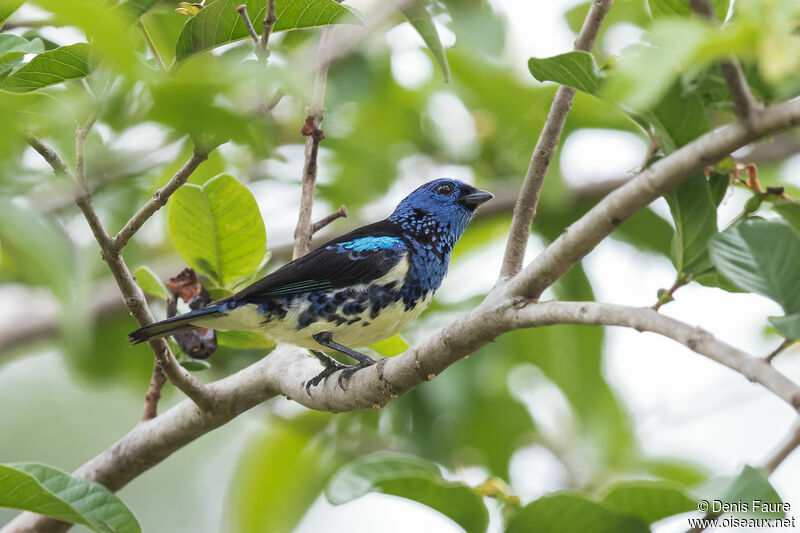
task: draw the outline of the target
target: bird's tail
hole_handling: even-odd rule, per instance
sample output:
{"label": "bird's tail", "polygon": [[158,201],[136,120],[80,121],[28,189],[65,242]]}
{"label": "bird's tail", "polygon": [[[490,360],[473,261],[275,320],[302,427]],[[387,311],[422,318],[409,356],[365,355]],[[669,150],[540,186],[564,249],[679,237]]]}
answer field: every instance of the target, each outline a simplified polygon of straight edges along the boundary
{"label": "bird's tail", "polygon": [[225,316],[219,305],[212,305],[205,308],[150,324],[128,334],[128,341],[133,345],[159,338],[199,328],[205,326],[195,325],[192,322],[200,317],[209,318],[216,316]]}

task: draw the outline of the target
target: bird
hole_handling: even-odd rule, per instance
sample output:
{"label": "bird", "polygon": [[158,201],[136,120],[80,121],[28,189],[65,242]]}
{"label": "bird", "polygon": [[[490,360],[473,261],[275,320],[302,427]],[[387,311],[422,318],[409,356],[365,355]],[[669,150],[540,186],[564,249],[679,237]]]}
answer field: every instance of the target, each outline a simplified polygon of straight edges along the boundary
{"label": "bird", "polygon": [[[477,207],[493,198],[492,194],[456,179],[442,178],[425,183],[405,197],[388,218],[361,227],[327,242],[307,254],[292,261],[236,293],[211,303],[203,308],[145,326],[129,334],[128,341],[135,344],[198,328],[257,331],[279,342],[286,342],[310,350],[325,368],[305,385],[307,393],[333,373],[341,371],[337,382],[344,391],[353,373],[376,363],[371,357],[356,350],[392,336],[401,331],[426,309],[447,273],[451,252],[468,225]],[[332,349],[355,360],[356,364],[346,365],[327,355]]]}

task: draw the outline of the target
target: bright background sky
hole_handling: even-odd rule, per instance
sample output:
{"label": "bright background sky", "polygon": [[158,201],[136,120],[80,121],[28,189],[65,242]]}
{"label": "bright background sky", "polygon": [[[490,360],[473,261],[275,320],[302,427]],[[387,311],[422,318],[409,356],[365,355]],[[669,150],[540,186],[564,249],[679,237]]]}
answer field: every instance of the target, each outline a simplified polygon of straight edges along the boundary
{"label": "bright background sky", "polygon": [[[736,475],[744,463],[760,464],[786,433],[797,415],[776,397],[730,370],[657,335],[619,328],[607,331],[604,373],[633,419],[637,438],[646,454],[688,459],[721,474]],[[1,437],[28,441],[27,457],[44,457],[63,466],[77,466],[125,433],[140,414],[141,400],[125,391],[104,392],[104,405],[97,405],[96,392],[72,380],[57,353],[43,352],[0,366],[0,405],[6,406],[3,426],[15,428],[15,434]],[[246,437],[263,427],[261,406],[185,448],[120,492],[130,507],[162,515],[162,531],[216,532],[223,520],[225,493]],[[781,314],[778,305],[760,296],[735,294],[691,285],[679,290],[676,302],[664,306],[663,313],[704,328],[720,338],[756,356],[768,353],[776,346],[763,333],[766,316]],[[461,531],[445,518],[417,504],[391,497],[373,494],[335,508],[319,497],[298,528],[297,532],[374,533],[378,524],[381,532],[438,532]],[[658,288],[671,286],[675,271],[667,259],[640,253],[628,245],[607,240],[588,256],[585,265],[599,301],[641,306],[653,304]],[[571,50],[572,37],[561,15],[576,2],[569,0],[535,1],[493,0],[493,4],[507,15],[511,28],[507,53],[519,68],[520,77],[529,80],[525,65],[529,56],[548,56]],[[565,179],[577,186],[627,174],[641,161],[647,145],[633,134],[585,129],[567,138],[561,165]],[[285,151],[286,162],[271,162],[270,172],[287,179],[260,183],[253,190],[267,219],[270,243],[286,242],[293,228],[303,149]],[[534,445],[518,452],[512,461],[512,485],[525,502],[562,486],[562,465],[546,449]],[[384,37],[393,49],[392,68],[399,84],[414,86],[437,73],[420,39],[406,23]],[[437,297],[451,300],[489,289],[500,264],[501,242],[453,269]],[[470,181],[469,168],[433,166],[407,160],[400,180],[383,199],[364,212],[370,217],[381,218],[413,187],[430,178],[449,175]],[[475,129],[464,106],[442,92],[430,113],[447,138],[454,140],[453,150],[468,149]],[[567,430],[569,414],[560,391],[545,383],[533,393],[533,414],[539,428],[549,428],[555,436]],[[771,480],[785,500],[800,507],[800,453],[787,459]],[[800,381],[800,361],[795,350],[779,357],[774,365],[793,380]],[[640,33],[628,26],[611,29],[611,53],[638,38]],[[53,451],[65,425],[86,424],[81,440],[62,444],[63,451]],[[730,192],[723,205],[720,222],[723,226],[742,207],[742,196]],[[46,425],[25,415],[28,409],[9,409],[23,402],[47,404],[47,411],[30,406],[33,412],[49,412]],[[656,533],[686,531],[685,516],[657,523]],[[785,173],[800,174],[800,156],[786,162]],[[171,498],[152,499],[150,486],[170,491]],[[350,3],[367,13],[374,1],[362,0]],[[142,233],[162,234],[158,224],[150,223]],[[659,200],[654,209],[667,217],[667,205]],[[480,471],[458,473],[480,482]],[[528,259],[542,248],[533,241]],[[325,213],[326,205],[317,204],[316,213]],[[325,180],[324,150],[320,180]],[[442,27],[443,41],[453,37]]]}

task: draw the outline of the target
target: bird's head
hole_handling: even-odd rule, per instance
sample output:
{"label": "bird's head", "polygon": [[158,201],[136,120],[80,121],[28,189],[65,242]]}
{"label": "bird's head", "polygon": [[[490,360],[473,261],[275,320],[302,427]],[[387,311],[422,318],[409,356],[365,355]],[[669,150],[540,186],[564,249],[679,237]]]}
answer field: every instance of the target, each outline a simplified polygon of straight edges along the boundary
{"label": "bird's head", "polygon": [[400,224],[403,229],[419,237],[436,235],[443,238],[453,245],[463,232],[477,207],[494,197],[491,193],[476,188],[456,179],[437,179],[422,185],[402,200],[389,219]]}

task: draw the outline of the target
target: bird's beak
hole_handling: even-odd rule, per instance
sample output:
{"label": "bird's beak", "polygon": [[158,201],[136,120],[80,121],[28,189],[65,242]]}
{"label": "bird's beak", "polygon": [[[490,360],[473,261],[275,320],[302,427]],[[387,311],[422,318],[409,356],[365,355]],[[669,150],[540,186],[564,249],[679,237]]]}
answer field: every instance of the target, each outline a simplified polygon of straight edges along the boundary
{"label": "bird's beak", "polygon": [[458,202],[464,205],[470,209],[475,209],[480,205],[493,198],[494,196],[493,194],[487,191],[480,190],[476,190],[476,191],[461,197]]}

